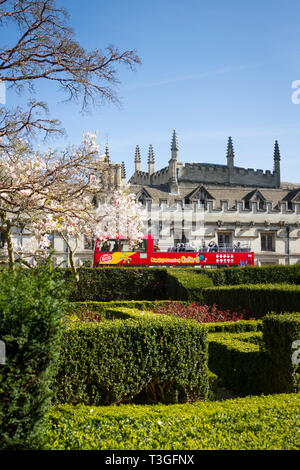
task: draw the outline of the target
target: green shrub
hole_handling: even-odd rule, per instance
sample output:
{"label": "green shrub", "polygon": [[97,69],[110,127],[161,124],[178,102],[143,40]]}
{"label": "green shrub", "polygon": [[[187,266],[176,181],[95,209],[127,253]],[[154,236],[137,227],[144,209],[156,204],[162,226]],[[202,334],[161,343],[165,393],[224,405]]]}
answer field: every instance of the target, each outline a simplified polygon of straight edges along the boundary
{"label": "green shrub", "polygon": [[267,355],[260,349],[261,337],[255,336],[257,342],[253,343],[253,334],[247,338],[244,333],[240,334],[224,333],[213,333],[208,335],[209,347],[209,359],[208,363],[209,369],[219,377],[225,386],[244,395],[266,393],[273,393],[272,383],[270,379],[272,369],[270,361]]}
{"label": "green shrub", "polygon": [[58,357],[62,314],[66,308],[63,300],[64,290],[62,282],[56,280],[54,274],[46,268],[35,274],[29,270],[16,269],[15,274],[1,269],[0,276],[0,339],[6,344],[6,362],[0,366],[0,449],[11,449],[30,448],[43,445],[40,440],[43,417],[49,406],[52,393],[51,385],[54,372],[54,365]]}
{"label": "green shrub", "polygon": [[167,298],[174,300],[183,300],[189,302],[194,302],[203,303],[203,297],[202,293],[204,287],[208,287],[213,286],[212,280],[207,276],[196,270],[192,269],[187,269],[174,268],[176,269],[168,270],[166,299]]}
{"label": "green shrub", "polygon": [[258,345],[262,347],[264,343],[263,339],[263,335],[261,331],[255,331],[257,332],[252,331],[248,331],[248,332],[241,333],[238,337],[239,341],[243,341],[244,342],[253,344]]}
{"label": "green shrub", "polygon": [[[74,301],[122,301],[134,299],[151,301],[169,299],[184,300],[192,302],[202,300],[202,291],[204,287],[212,286],[214,282],[207,276],[202,274],[195,270],[190,269],[138,268],[79,268],[78,271],[80,279],[78,284],[71,294],[70,299]],[[61,275],[69,280],[72,274],[70,269],[61,269]]]}
{"label": "green shrub", "polygon": [[[148,268],[144,267],[138,268],[86,268],[82,267],[78,269],[80,279],[79,283],[73,290],[70,297],[71,301],[120,301],[133,299],[150,301],[168,299],[203,303],[203,289],[215,285],[269,283],[279,283],[300,284],[300,265],[292,266],[279,266],[214,269],[199,270],[188,268]],[[61,275],[69,280],[72,276],[71,269],[61,269]]]}
{"label": "green shrub", "polygon": [[[80,317],[83,312],[87,311],[99,313],[105,319],[115,319],[117,318],[124,319],[132,317],[131,312],[137,310],[153,312],[153,309],[164,306],[172,306],[172,304],[177,302],[161,300],[163,301],[122,301],[100,302],[89,301],[85,302],[70,302],[67,309],[69,313]],[[205,323],[206,327],[209,332],[233,332],[235,333],[253,331],[262,331],[262,320],[240,320],[238,321],[231,321],[212,323]],[[187,302],[181,302],[182,305],[190,303]]]}
{"label": "green shrub", "polygon": [[226,285],[253,284],[260,284],[277,283],[300,284],[300,264],[287,266],[282,265],[264,266],[260,267],[256,266],[252,266],[239,268],[229,268],[205,270],[206,275],[211,278],[215,286]]}
{"label": "green shrub", "polygon": [[299,307],[300,301],[300,286],[296,285],[282,284],[249,285],[239,285],[207,288],[203,289],[203,294],[204,302],[208,305],[217,304],[218,308],[229,309],[236,311],[245,309],[248,313],[249,317],[253,317],[259,319],[265,316],[268,312],[273,311],[277,313],[283,312],[294,311]]}
{"label": "green shrub", "polygon": [[210,402],[180,405],[135,406],[127,405],[104,407],[92,407],[63,405],[52,409],[48,416],[48,424],[46,435],[48,442],[48,449],[59,450],[205,450],[281,450],[299,449],[299,416],[300,394],[283,394],[264,397],[250,397],[217,402]]}
{"label": "green shrub", "polygon": [[[80,317],[83,312],[93,312],[101,314],[102,318],[107,319],[124,319],[129,318],[132,316],[130,312],[138,310],[144,311],[148,311],[154,314],[153,310],[157,309],[157,307],[166,306],[172,306],[173,303],[177,303],[177,301],[123,301],[101,302],[88,301],[86,302],[71,302],[68,304],[67,311],[71,317],[74,315]],[[229,321],[213,323],[205,323],[208,332],[231,332],[235,333],[253,331],[262,331],[262,320],[240,320],[238,321]],[[191,305],[187,302],[181,302],[182,305],[186,304]]]}
{"label": "green shrub", "polygon": [[207,329],[210,333],[216,332],[233,333],[256,332],[262,331],[262,320],[240,320],[242,321],[227,322],[213,323],[209,323],[205,324]]}
{"label": "green shrub", "polygon": [[267,353],[270,358],[272,367],[272,379],[274,391],[289,393],[293,391],[300,391],[300,372],[299,359],[300,353],[296,353],[300,350],[300,313],[291,313],[288,315],[276,315],[272,314],[265,317],[263,321],[263,331],[265,347]]}
{"label": "green shrub", "polygon": [[208,400],[213,401],[213,400],[217,400],[218,392],[218,390],[221,384],[219,377],[208,369]]}
{"label": "green shrub", "polygon": [[70,302],[67,311],[70,313],[79,314],[85,310],[97,312],[101,314],[106,318],[111,318],[110,311],[114,312],[113,318],[128,318],[128,314],[123,311],[123,309],[134,309],[152,311],[156,306],[160,306],[172,304],[172,301],[167,300],[153,301],[145,301],[127,300],[125,301],[120,301],[100,302],[96,301],[76,302]]}
{"label": "green shrub", "polygon": [[[79,283],[70,296],[71,301],[100,301],[123,300],[129,300],[133,299],[140,300],[148,300],[165,299],[167,273],[165,269],[153,268],[155,269],[141,268],[85,268],[83,267],[78,269],[79,279]],[[71,269],[62,269],[61,272],[64,277],[69,279],[72,275]]]}
{"label": "green shrub", "polygon": [[[132,318],[122,320],[106,320],[99,323],[87,323],[77,322],[73,324],[64,332],[58,373],[56,377],[56,382],[59,388],[56,400],[73,404],[80,403],[95,405],[116,403],[134,400],[141,402],[179,402],[204,398],[207,394],[207,345],[205,328],[193,321],[187,321],[171,317],[126,309],[119,309]],[[111,317],[119,310],[111,309]]]}
{"label": "green shrub", "polygon": [[300,340],[300,313],[289,313],[287,314],[272,314],[265,317],[262,322],[263,332],[245,332],[236,334],[224,333],[212,333],[208,334],[209,348],[209,369],[219,377],[226,386],[236,391],[247,394],[252,393],[287,393],[300,391],[300,371],[299,362]]}

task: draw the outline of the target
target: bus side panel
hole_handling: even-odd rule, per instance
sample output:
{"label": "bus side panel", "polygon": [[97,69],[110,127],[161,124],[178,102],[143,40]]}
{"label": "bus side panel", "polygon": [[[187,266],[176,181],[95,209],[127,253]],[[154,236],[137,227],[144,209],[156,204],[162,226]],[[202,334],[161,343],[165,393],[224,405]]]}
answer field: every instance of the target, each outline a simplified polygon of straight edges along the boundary
{"label": "bus side panel", "polygon": [[197,265],[202,266],[206,265],[231,266],[243,266],[254,265],[254,253],[207,253],[185,252],[115,252],[111,253],[107,252],[99,252],[94,254],[94,267],[104,265],[114,266],[147,265],[159,266],[168,265],[174,266],[187,265]]}

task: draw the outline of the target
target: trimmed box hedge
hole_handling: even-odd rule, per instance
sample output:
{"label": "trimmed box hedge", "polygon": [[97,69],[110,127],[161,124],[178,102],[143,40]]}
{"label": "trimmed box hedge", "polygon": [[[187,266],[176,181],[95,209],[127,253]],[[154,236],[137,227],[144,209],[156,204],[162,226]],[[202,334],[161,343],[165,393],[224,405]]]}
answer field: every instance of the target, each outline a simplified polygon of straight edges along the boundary
{"label": "trimmed box hedge", "polygon": [[[166,300],[170,299],[188,301],[202,301],[202,291],[204,287],[208,287],[213,285],[212,280],[207,276],[196,270],[175,268],[171,269],[159,268],[124,268],[120,267],[116,268],[78,268],[79,279],[79,283],[75,286],[69,300],[76,301],[118,301],[135,299],[136,300]],[[71,269],[60,269],[61,276],[67,279],[72,279],[72,274]]]}
{"label": "trimmed box hedge", "polygon": [[209,348],[209,369],[219,377],[226,386],[242,393],[288,393],[300,391],[300,369],[299,365],[300,347],[300,313],[276,314],[272,313],[263,319],[263,332],[247,332],[235,334],[225,333],[212,333],[208,334]]}
{"label": "trimmed box hedge", "polygon": [[69,313],[79,314],[84,310],[97,312],[101,314],[107,318],[111,318],[108,312],[112,309],[115,310],[114,318],[128,318],[128,313],[123,312],[123,309],[136,310],[143,310],[150,311],[158,305],[165,305],[172,304],[172,301],[168,300],[150,301],[127,300],[123,301],[113,301],[103,302],[97,301],[73,302],[69,302],[68,309]]}
{"label": "trimmed box hedge", "polygon": [[268,312],[272,311],[277,313],[298,311],[300,303],[300,286],[296,285],[282,284],[273,284],[249,285],[240,285],[216,287],[203,289],[203,295],[204,303],[208,305],[216,304],[219,308],[235,310],[241,310],[245,309],[248,313],[248,317],[252,317],[259,319],[265,316]]}
{"label": "trimmed box hedge", "polygon": [[204,271],[212,280],[214,285],[218,286],[225,285],[255,284],[282,283],[295,284],[300,285],[300,265],[298,264],[286,266],[284,265],[260,266],[253,266],[238,268],[207,269]]}
{"label": "trimmed box hedge", "polygon": [[[173,301],[123,301],[101,302],[88,301],[86,302],[70,302],[68,306],[68,315],[80,317],[83,312],[99,313],[103,319],[114,319],[118,318],[122,319],[131,318],[132,316],[136,316],[136,310],[147,311],[157,315],[151,311],[158,306],[167,305],[172,305]],[[234,332],[232,333],[253,332],[262,331],[262,320],[240,320],[238,321],[232,321],[209,323],[205,323],[206,331],[213,332]],[[183,304],[188,304],[188,302],[180,302]]]}
{"label": "trimmed box hedge", "polygon": [[174,300],[181,300],[191,302],[203,303],[203,288],[213,286],[213,281],[207,276],[203,274],[198,270],[185,268],[181,269],[177,268],[173,268],[168,270],[166,299],[167,298]]}
{"label": "trimmed box hedge", "polygon": [[[279,266],[214,269],[199,270],[188,268],[129,268],[86,268],[82,267],[78,269],[80,280],[78,285],[74,288],[69,300],[76,301],[123,301],[132,299],[153,301],[170,299],[191,302],[206,303],[203,290],[215,286],[260,284],[274,283],[300,285],[300,265],[292,266]],[[64,278],[71,279],[72,274],[70,269],[60,269],[60,273]]]}
{"label": "trimmed box hedge", "polygon": [[[124,320],[104,320],[97,323],[75,322],[69,326],[63,335],[62,346],[56,383],[58,387],[57,400],[61,403],[83,403],[93,405],[107,404],[132,401],[152,403],[159,402],[182,402],[205,398],[208,391],[207,368],[208,354],[207,335],[205,327],[195,322],[166,316],[131,310],[122,309],[121,311],[131,317]],[[120,309],[111,309],[112,317]]]}
{"label": "trimmed box hedge", "polygon": [[272,366],[272,381],[274,391],[285,392],[300,392],[300,313],[291,313],[288,315],[276,315],[272,314],[265,317],[263,321],[263,333],[265,348],[267,353],[271,360]]}
{"label": "trimmed box hedge", "polygon": [[262,331],[262,320],[239,320],[241,321],[227,322],[205,323],[207,330],[211,333],[215,332],[234,333],[257,332]]}
{"label": "trimmed box hedge", "polygon": [[[260,349],[260,345],[249,341],[245,341],[243,334],[222,333],[212,333],[208,335],[209,347],[209,358],[208,365],[210,370],[220,378],[224,386],[245,395],[253,394],[270,393],[274,392],[270,375],[272,371],[270,358]],[[259,338],[258,344],[262,341]]]}
{"label": "trimmed box hedge", "polygon": [[263,397],[249,397],[229,400],[221,402],[210,402],[180,405],[170,405],[142,406],[126,405],[103,407],[95,407],[63,405],[53,408],[49,414],[45,434],[48,449],[57,450],[182,450],[294,450],[299,449],[299,418],[300,394],[283,394]]}
{"label": "trimmed box hedge", "polygon": [[[100,301],[123,300],[147,300],[166,299],[166,287],[167,273],[165,269],[153,268],[155,269],[141,268],[88,268],[82,267],[78,269],[79,278],[79,282],[75,287],[69,299],[73,301]],[[72,278],[72,273],[70,269],[65,268],[60,270],[62,276],[68,279]]]}

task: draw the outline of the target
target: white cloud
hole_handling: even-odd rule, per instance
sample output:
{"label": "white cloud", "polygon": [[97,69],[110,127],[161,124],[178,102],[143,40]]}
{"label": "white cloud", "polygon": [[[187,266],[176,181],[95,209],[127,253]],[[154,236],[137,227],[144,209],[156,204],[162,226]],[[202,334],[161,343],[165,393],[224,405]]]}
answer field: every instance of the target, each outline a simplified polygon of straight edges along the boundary
{"label": "white cloud", "polygon": [[209,77],[210,76],[215,76],[233,72],[256,68],[259,64],[246,64],[240,65],[230,66],[210,71],[202,72],[193,74],[189,74],[180,76],[170,77],[166,79],[145,83],[137,83],[129,85],[122,87],[122,90],[132,90],[153,87],[167,85],[173,83],[181,82]]}

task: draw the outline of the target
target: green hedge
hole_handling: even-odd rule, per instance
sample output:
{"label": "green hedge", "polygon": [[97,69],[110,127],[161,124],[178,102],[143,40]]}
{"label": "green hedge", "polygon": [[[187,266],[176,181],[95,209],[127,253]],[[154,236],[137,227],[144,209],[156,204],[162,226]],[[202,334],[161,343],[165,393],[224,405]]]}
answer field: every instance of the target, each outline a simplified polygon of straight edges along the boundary
{"label": "green hedge", "polygon": [[[79,284],[74,288],[70,298],[73,301],[123,301],[132,299],[153,301],[158,300],[178,300],[192,302],[205,303],[204,290],[213,286],[272,283],[289,284],[300,284],[300,265],[292,266],[278,266],[258,267],[215,269],[198,270],[189,268],[112,268],[79,268],[78,272],[80,279]],[[70,279],[72,274],[70,269],[61,269],[60,272],[63,277]]]}
{"label": "green hedge", "polygon": [[[85,301],[89,300],[94,301],[129,300],[133,299],[138,300],[147,300],[166,299],[166,285],[167,273],[165,269],[153,268],[155,269],[141,268],[82,268],[78,269],[79,276],[80,280],[77,286],[73,291],[70,297],[71,301]],[[64,277],[69,278],[73,275],[70,269],[64,269],[60,271]]]}
{"label": "green hedge", "polygon": [[[262,352],[259,345],[249,341],[245,341],[243,334],[221,333],[213,333],[208,336],[209,346],[209,358],[208,365],[210,370],[220,378],[224,386],[245,395],[253,394],[270,393],[274,391],[272,386],[271,375],[272,370],[270,360],[266,354]],[[261,343],[260,339],[257,343]]]}
{"label": "green hedge", "polygon": [[252,266],[240,268],[229,268],[205,270],[206,275],[211,278],[215,286],[226,285],[253,284],[260,284],[277,283],[300,284],[300,264],[287,266],[282,265],[264,266],[260,267],[256,266]]}
{"label": "green hedge", "polygon": [[104,317],[109,318],[108,310],[115,309],[117,310],[114,318],[128,318],[128,314],[124,313],[122,309],[134,309],[151,311],[154,308],[159,305],[160,306],[172,304],[172,301],[167,300],[153,301],[145,301],[128,300],[124,301],[115,301],[103,302],[97,301],[75,302],[70,302],[67,309],[69,313],[73,313],[78,314],[85,310],[98,312],[104,316]]}
{"label": "green hedge", "polygon": [[[121,309],[132,318],[125,320],[107,320],[97,323],[75,322],[64,333],[56,383],[59,388],[57,399],[62,403],[83,403],[95,405],[117,403],[134,400],[138,402],[182,402],[206,397],[208,389],[207,372],[208,349],[205,328],[195,322],[166,316]],[[119,309],[115,309],[111,316]]]}
{"label": "green hedge", "polygon": [[238,337],[239,341],[244,341],[242,342],[250,343],[261,346],[261,348],[264,344],[262,331],[255,331],[257,332],[252,331],[248,331],[248,332],[241,333]]}
{"label": "green hedge", "polygon": [[299,365],[300,347],[300,313],[276,314],[272,313],[263,319],[263,332],[224,333],[212,333],[208,334],[209,348],[209,369],[219,377],[224,385],[238,392],[247,394],[252,393],[288,393],[300,391],[300,369]]}
{"label": "green hedge", "polygon": [[[202,291],[204,287],[208,287],[213,285],[212,281],[209,277],[194,270],[188,269],[140,268],[79,268],[78,271],[80,280],[78,285],[74,289],[70,297],[71,301],[118,301],[135,299],[136,300],[171,300],[202,301]],[[60,272],[64,278],[70,279],[72,274],[70,269],[61,269]]]}
{"label": "green hedge", "polygon": [[264,397],[250,397],[217,402],[210,402],[180,405],[137,406],[123,405],[116,407],[92,407],[63,405],[52,409],[48,416],[48,425],[45,435],[48,442],[48,449],[59,450],[146,450],[223,450],[284,450],[299,449],[299,416],[300,394],[283,394]]}
{"label": "green hedge", "polygon": [[239,321],[231,322],[226,322],[206,323],[205,325],[208,331],[212,333],[215,332],[234,333],[257,332],[262,331],[262,320],[243,320]]}
{"label": "green hedge", "polygon": [[181,300],[189,302],[194,302],[203,303],[203,288],[213,286],[213,281],[207,276],[203,274],[197,270],[184,268],[186,269],[175,268],[168,270],[166,299],[167,298],[174,300]]}
{"label": "green hedge", "polygon": [[300,313],[291,313],[288,315],[276,315],[272,314],[265,317],[263,321],[263,333],[266,352],[271,359],[272,365],[272,379],[274,391],[285,392],[300,391],[300,368],[299,364],[300,354]]}
{"label": "green hedge", "polygon": [[253,317],[259,319],[265,316],[268,312],[273,311],[278,313],[282,312],[295,311],[299,308],[300,302],[300,286],[296,285],[282,284],[249,285],[228,286],[208,288],[203,289],[203,295],[204,303],[210,305],[217,304],[218,308],[230,309],[236,311],[245,309],[248,313],[249,317]]}
{"label": "green hedge", "polygon": [[[107,319],[113,319],[120,318],[124,319],[132,317],[132,312],[136,310],[151,312],[156,306],[172,305],[173,301],[122,301],[100,302],[89,301],[85,302],[70,302],[67,309],[68,313],[80,317],[82,312],[95,312],[100,313],[102,318]],[[253,332],[262,331],[262,320],[241,320],[239,321],[228,322],[205,323],[206,329],[210,332],[233,332],[235,333],[253,331]],[[189,304],[183,301],[182,304]]]}
{"label": "green hedge", "polygon": [[56,280],[52,271],[46,268],[36,273],[29,270],[17,269],[15,273],[0,271],[0,339],[6,344],[6,359],[5,364],[0,364],[0,449],[14,449],[41,448],[42,444],[42,427],[44,415],[49,408],[52,395],[52,380],[56,362],[58,358],[62,314],[65,309],[64,294],[64,288],[61,282]]}

